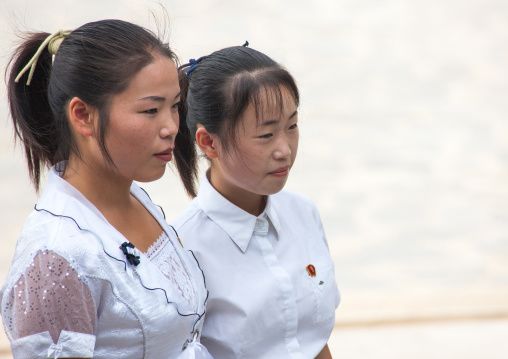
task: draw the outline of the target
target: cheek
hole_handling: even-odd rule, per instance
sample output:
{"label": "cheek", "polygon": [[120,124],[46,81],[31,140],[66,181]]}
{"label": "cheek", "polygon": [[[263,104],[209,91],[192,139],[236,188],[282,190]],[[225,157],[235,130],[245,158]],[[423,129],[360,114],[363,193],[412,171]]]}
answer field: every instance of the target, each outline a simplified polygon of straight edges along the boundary
{"label": "cheek", "polygon": [[110,128],[109,136],[106,139],[106,144],[111,154],[121,155],[130,154],[134,155],[141,154],[149,148],[150,148],[150,138],[151,138],[145,129],[139,126],[131,126],[133,127],[114,128]]}
{"label": "cheek", "polygon": [[246,167],[254,171],[264,168],[271,158],[271,154],[273,151],[267,146],[263,146],[259,147],[255,147],[241,152],[239,157],[239,161],[241,161],[244,165]]}
{"label": "cheek", "polygon": [[247,165],[246,161],[247,159],[243,157],[239,154],[231,154],[224,157],[223,157],[222,161],[225,169],[231,174],[234,176],[238,177],[239,176],[247,170]]}
{"label": "cheek", "polygon": [[151,137],[153,132],[155,131],[154,127],[148,122],[134,116],[125,116],[122,121],[116,121],[111,128],[112,131],[115,131],[117,140],[121,142],[129,141],[132,142],[139,142],[144,139]]}
{"label": "cheek", "polygon": [[258,161],[255,155],[247,151],[243,151],[238,149],[234,152],[230,153],[226,155],[220,160],[223,164],[226,171],[233,177],[238,179],[248,177],[252,177],[258,166]]}
{"label": "cheek", "polygon": [[299,134],[298,132],[295,136],[295,138],[291,140],[290,146],[292,154],[293,159],[295,158],[298,150],[299,142]]}
{"label": "cheek", "polygon": [[292,150],[293,158],[295,158],[298,151],[298,141],[295,141],[297,142],[293,145]]}

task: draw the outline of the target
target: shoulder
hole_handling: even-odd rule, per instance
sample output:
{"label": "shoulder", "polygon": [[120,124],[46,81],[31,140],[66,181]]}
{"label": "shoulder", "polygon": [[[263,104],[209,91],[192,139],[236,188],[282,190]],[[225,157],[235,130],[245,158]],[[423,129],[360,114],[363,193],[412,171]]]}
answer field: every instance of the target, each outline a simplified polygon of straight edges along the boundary
{"label": "shoulder", "polygon": [[279,211],[283,207],[284,209],[292,211],[292,210],[303,211],[307,212],[308,211],[317,212],[317,208],[313,200],[308,197],[294,191],[286,189],[284,189],[279,192],[271,196],[272,203]]}
{"label": "shoulder", "polygon": [[203,215],[204,213],[200,207],[197,198],[194,198],[191,202],[175,219],[171,221],[171,225],[177,229],[181,229],[187,225],[195,225],[195,221],[199,221],[200,214]]}
{"label": "shoulder", "polygon": [[283,223],[290,224],[293,228],[297,223],[304,227],[311,228],[309,227],[315,228],[321,231],[323,226],[319,211],[313,200],[308,197],[293,191],[285,189],[274,195],[270,196],[271,204],[279,219]]}
{"label": "shoulder", "polygon": [[9,274],[4,284],[7,285],[18,279],[19,277],[34,260],[39,254],[53,253],[59,258],[58,261],[65,261],[71,264],[77,271],[79,266],[86,267],[86,263],[90,262],[91,256],[94,256],[94,246],[90,244],[90,238],[86,238],[89,234],[80,231],[76,224],[72,222],[72,218],[61,217],[55,216],[48,212],[39,210],[35,210],[30,215],[24,225],[16,243],[16,247]]}
{"label": "shoulder", "polygon": [[35,256],[39,253],[48,251],[58,255],[66,260],[86,275],[89,269],[95,271],[97,261],[104,256],[103,248],[100,244],[94,233],[82,229],[74,218],[60,215],[56,215],[48,211],[39,209],[32,212],[25,223],[18,238],[12,264],[12,268],[20,270],[29,265]]}
{"label": "shoulder", "polygon": [[215,222],[214,222],[200,206],[198,200],[194,199],[184,210],[180,215],[171,222],[171,225],[175,228],[184,247],[199,252],[203,250],[208,246],[212,246],[221,238],[228,241],[229,237],[225,231]]}
{"label": "shoulder", "polygon": [[26,247],[32,250],[38,248],[45,248],[59,246],[59,240],[63,237],[69,237],[79,235],[79,227],[71,217],[57,216],[46,210],[36,209],[30,214],[25,223],[18,239],[17,247],[17,251],[25,248]]}

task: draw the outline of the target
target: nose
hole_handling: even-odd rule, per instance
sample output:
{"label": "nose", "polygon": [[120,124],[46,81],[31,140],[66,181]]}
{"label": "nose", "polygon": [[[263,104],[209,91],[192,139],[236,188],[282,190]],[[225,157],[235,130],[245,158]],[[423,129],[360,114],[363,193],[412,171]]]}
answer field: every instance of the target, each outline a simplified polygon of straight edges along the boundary
{"label": "nose", "polygon": [[174,136],[178,133],[179,127],[179,116],[177,111],[173,112],[172,110],[169,115],[164,117],[164,121],[161,128],[160,129],[160,137],[163,138]]}
{"label": "nose", "polygon": [[292,153],[288,137],[284,135],[281,135],[277,141],[275,150],[273,154],[275,159],[284,159],[288,158],[291,154]]}

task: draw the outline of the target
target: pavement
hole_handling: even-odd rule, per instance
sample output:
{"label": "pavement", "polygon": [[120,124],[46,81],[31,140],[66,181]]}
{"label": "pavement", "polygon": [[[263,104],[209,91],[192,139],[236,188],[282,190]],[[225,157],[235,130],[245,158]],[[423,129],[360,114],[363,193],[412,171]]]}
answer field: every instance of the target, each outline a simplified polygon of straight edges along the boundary
{"label": "pavement", "polygon": [[[500,0],[416,0],[266,1],[252,2],[197,0],[191,2],[163,1],[168,13],[170,43],[183,62],[223,47],[250,42],[250,46],[267,53],[287,67],[299,83],[302,99],[299,111],[300,149],[287,186],[312,198],[318,205],[326,231],[343,300],[336,313],[337,321],[329,343],[335,358],[367,359],[428,358],[508,358],[508,140],[508,21],[508,3]],[[45,3],[32,0],[1,0],[0,5],[0,66],[4,68],[15,41],[15,30],[38,29],[52,32],[59,28],[74,28],[88,21],[117,17],[154,28],[149,9],[161,14],[154,2],[138,0],[83,1],[54,0]],[[19,230],[38,197],[28,181],[21,150],[14,148],[4,86],[0,84],[0,224],[2,240],[0,255],[0,284],[8,271]],[[189,201],[171,169],[161,180],[143,186],[164,209],[168,219],[174,218]],[[10,357],[7,341],[4,335],[0,335],[0,358]]]}
{"label": "pavement", "polygon": [[363,326],[347,328],[337,328],[332,334],[329,345],[334,358],[354,359],[359,358],[392,359],[396,358],[427,359],[456,359],[476,359],[480,358],[499,359],[508,359],[508,346],[506,342],[508,323],[508,319],[504,319],[482,319],[403,324],[393,325]]}

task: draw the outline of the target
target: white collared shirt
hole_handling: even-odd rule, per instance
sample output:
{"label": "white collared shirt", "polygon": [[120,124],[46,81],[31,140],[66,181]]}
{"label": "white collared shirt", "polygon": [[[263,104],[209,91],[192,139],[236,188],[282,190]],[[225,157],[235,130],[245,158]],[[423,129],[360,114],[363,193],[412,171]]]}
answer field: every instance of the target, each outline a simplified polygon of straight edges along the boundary
{"label": "white collared shirt", "polygon": [[[223,359],[234,358],[290,358],[294,359],[313,358],[318,354],[327,342],[335,321],[335,308],[339,305],[340,295],[334,278],[334,264],[329,252],[325,235],[317,209],[311,200],[286,189],[269,197],[265,210],[260,216],[256,217],[235,206],[219,194],[204,176],[198,195],[187,208],[173,223],[185,247],[193,251],[205,275],[209,295],[202,335],[202,342],[214,357]],[[315,267],[316,275],[311,277],[306,269],[309,264]]]}

